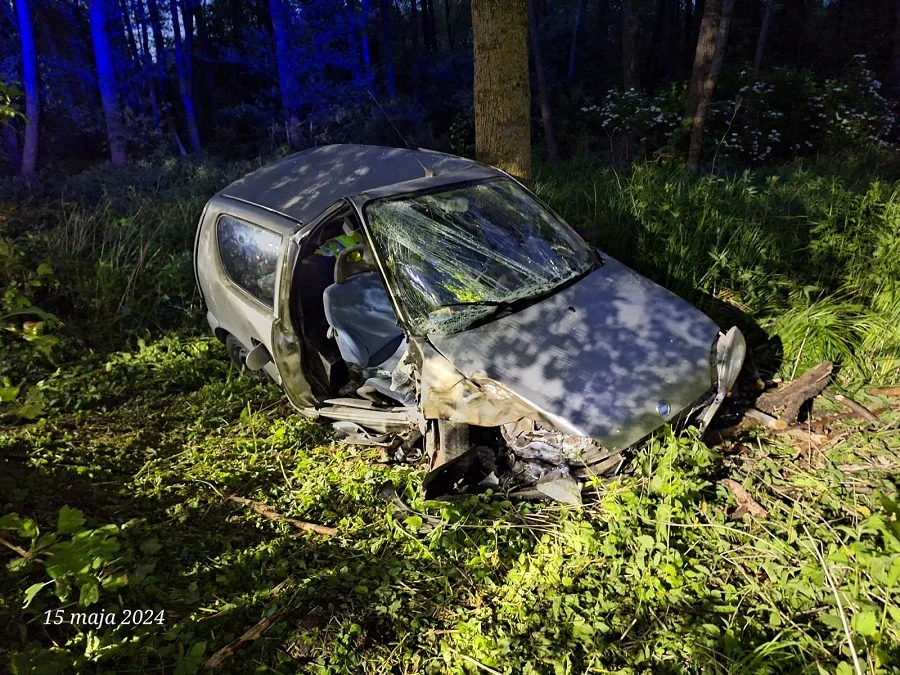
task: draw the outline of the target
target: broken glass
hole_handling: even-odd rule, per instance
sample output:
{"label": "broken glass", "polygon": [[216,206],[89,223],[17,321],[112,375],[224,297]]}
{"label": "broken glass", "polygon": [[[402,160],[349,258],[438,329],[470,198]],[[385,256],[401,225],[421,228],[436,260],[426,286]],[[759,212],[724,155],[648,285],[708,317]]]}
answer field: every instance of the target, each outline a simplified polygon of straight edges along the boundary
{"label": "broken glass", "polygon": [[515,303],[542,296],[588,272],[598,263],[594,252],[576,233],[513,181],[505,179],[494,179],[436,192],[375,200],[366,206],[365,211],[375,243],[380,250],[389,277],[415,334],[450,334],[459,332],[503,309],[515,309]]}

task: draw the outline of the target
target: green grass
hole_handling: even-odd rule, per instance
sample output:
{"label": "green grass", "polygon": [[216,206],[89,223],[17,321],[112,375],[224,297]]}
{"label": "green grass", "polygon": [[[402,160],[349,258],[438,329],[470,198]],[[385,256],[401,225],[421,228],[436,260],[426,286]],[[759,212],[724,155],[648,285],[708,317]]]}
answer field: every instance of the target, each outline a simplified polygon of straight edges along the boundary
{"label": "green grass", "polygon": [[[770,369],[787,376],[824,357],[840,365],[837,388],[882,413],[879,425],[868,429],[858,420],[835,420],[831,441],[818,449],[788,437],[760,437],[750,431],[715,447],[663,431],[638,452],[635,476],[594,485],[584,508],[506,501],[501,494],[442,503],[421,500],[421,467],[384,462],[378,451],[333,445],[324,426],[293,414],[277,391],[235,377],[218,342],[205,337],[194,305],[188,251],[203,198],[244,167],[183,166],[141,167],[119,178],[89,174],[67,182],[67,202],[51,200],[56,184],[17,197],[4,224],[20,259],[2,280],[63,321],[46,329],[61,340],[44,356],[20,329],[0,337],[0,364],[20,398],[0,404],[0,514],[19,513],[0,522],[0,539],[36,553],[28,560],[0,546],[0,657],[16,672],[195,672],[202,661],[281,607],[292,613],[223,663],[227,672],[402,673],[570,673],[599,672],[810,673],[900,673],[900,502],[895,477],[900,466],[899,399],[866,394],[869,385],[898,385],[898,182],[894,164],[877,158],[787,167],[767,174],[695,179],[673,166],[645,164],[623,172],[588,166],[542,169],[536,184],[542,195],[603,249],[700,304],[724,323],[741,322]],[[63,607],[68,611],[165,610],[165,625],[105,627],[43,626],[43,612]],[[264,502],[284,515],[337,528],[335,538],[299,531],[226,499],[234,494]],[[733,521],[734,497],[719,481],[737,479],[769,513],[763,518]],[[378,495],[389,480],[414,512],[402,511]],[[56,281],[29,285],[41,260],[54,267]],[[75,231],[91,242],[67,254],[55,248]],[[14,411],[26,397],[44,410],[31,422]],[[146,242],[145,264],[131,276]]]}

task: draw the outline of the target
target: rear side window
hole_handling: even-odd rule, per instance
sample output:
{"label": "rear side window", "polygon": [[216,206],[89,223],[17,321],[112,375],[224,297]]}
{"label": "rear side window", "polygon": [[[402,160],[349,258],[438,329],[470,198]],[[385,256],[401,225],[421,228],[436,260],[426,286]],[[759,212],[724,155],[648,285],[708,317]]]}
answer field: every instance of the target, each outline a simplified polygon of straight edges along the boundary
{"label": "rear side window", "polygon": [[282,236],[268,230],[228,215],[221,215],[217,223],[217,237],[219,254],[224,268],[229,278],[253,296],[271,308],[274,304],[276,273],[279,253],[282,243]]}

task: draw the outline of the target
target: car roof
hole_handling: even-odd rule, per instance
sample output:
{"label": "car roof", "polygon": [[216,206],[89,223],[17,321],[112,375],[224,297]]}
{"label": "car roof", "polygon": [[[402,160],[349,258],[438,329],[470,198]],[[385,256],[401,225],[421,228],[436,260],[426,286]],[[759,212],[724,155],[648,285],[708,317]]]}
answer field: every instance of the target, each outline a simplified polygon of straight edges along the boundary
{"label": "car roof", "polygon": [[378,146],[341,144],[316,147],[295,153],[255,170],[221,190],[217,195],[246,202],[284,215],[301,223],[308,223],[337,200],[377,189],[380,195],[392,192],[386,188],[426,177],[422,165],[438,176],[453,174],[454,182],[491,175],[503,175],[499,171],[468,159],[428,150],[413,150]]}

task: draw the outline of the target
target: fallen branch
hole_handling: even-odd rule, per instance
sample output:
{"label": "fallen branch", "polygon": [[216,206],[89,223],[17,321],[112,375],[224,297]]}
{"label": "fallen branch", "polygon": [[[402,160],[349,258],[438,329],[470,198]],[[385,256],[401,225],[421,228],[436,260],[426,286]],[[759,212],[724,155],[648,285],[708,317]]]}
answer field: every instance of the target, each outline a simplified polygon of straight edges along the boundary
{"label": "fallen branch", "polygon": [[756,502],[753,498],[740,483],[731,479],[722,479],[717,482],[727,488],[733,493],[738,506],[729,518],[733,520],[739,520],[748,514],[757,518],[766,518],[769,512]]}
{"label": "fallen branch", "polygon": [[867,390],[869,393],[875,395],[879,395],[891,397],[900,397],[900,387],[890,387],[888,388],[875,388]]}
{"label": "fallen branch", "polygon": [[880,422],[879,418],[871,411],[867,408],[853,400],[841,394],[831,395],[827,393],[825,395],[830,399],[842,404],[846,408],[851,411],[857,416],[871,423],[876,424]]}
{"label": "fallen branch", "polygon": [[250,507],[253,511],[271,521],[283,521],[288,523],[298,529],[304,531],[309,531],[328,536],[336,536],[338,533],[336,529],[331,527],[320,525],[283,516],[266,504],[234,495],[227,497],[230,500]]}
{"label": "fallen branch", "polygon": [[293,609],[289,606],[284,606],[277,610],[271,615],[262,619],[238,638],[216,652],[208,659],[203,663],[203,667],[209,669],[217,668],[237,651],[247,644],[253,642],[261,637],[270,627],[283,618]]}
{"label": "fallen branch", "polygon": [[766,393],[760,396],[756,403],[757,408],[784,421],[789,425],[794,424],[804,403],[820,394],[828,383],[833,369],[833,364],[829,362],[822,362],[807,371],[800,377],[775,391]]}
{"label": "fallen branch", "polygon": [[811,432],[805,427],[801,425],[794,425],[778,431],[777,433],[790,435],[798,439],[806,442],[814,446],[818,446],[825,443],[830,439],[825,435]]}
{"label": "fallen branch", "polygon": [[782,420],[780,420],[766,413],[754,408],[748,408],[743,413],[745,417],[761,423],[767,428],[775,430],[783,430],[788,427],[788,423]]}

